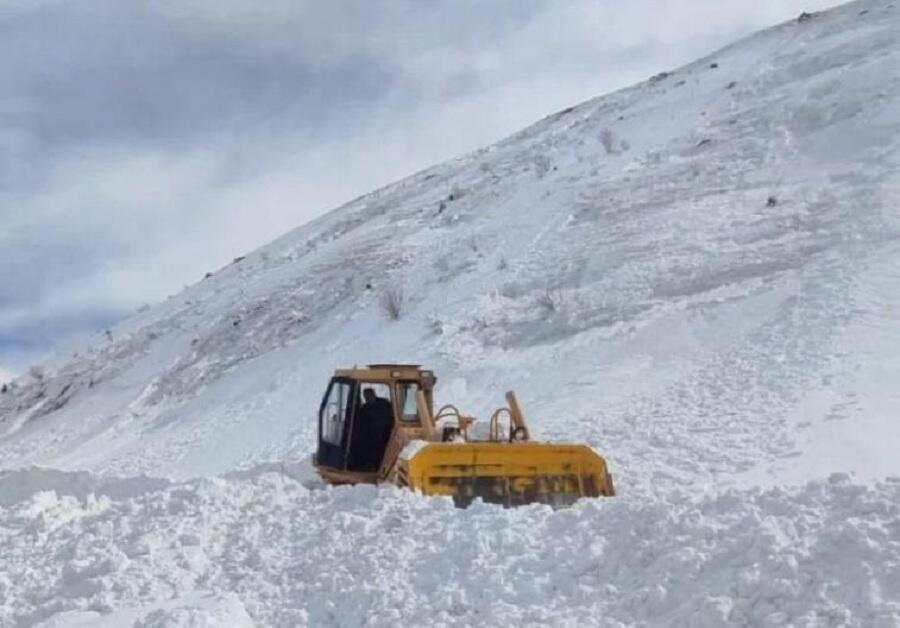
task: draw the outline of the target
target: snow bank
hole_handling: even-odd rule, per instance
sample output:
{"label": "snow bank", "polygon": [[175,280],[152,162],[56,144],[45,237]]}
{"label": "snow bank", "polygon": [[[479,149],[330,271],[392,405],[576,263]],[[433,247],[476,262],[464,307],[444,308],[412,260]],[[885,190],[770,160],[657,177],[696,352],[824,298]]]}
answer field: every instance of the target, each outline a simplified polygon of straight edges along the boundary
{"label": "snow bank", "polygon": [[0,471],[0,506],[7,506],[21,501],[39,492],[54,491],[83,500],[92,494],[96,496],[101,495],[120,499],[167,486],[170,482],[164,479],[141,476],[123,478],[98,476],[87,472],[64,472],[48,468],[32,467],[23,469]]}
{"label": "snow bank", "polygon": [[[655,499],[588,500],[560,512],[541,506],[509,510],[483,504],[459,511],[448,500],[427,498],[403,490],[366,487],[311,490],[284,474],[265,473],[239,480],[209,479],[155,487],[117,497],[67,494],[56,481],[18,501],[0,506],[0,544],[4,549],[0,573],[0,625],[160,626],[553,625],[703,625],[894,626],[900,623],[900,479],[861,487],[842,474],[792,490],[733,490],[702,496],[673,492]],[[0,478],[0,490],[8,484],[22,479]]]}
{"label": "snow bank", "polygon": [[254,628],[255,624],[236,595],[228,594],[217,596],[191,594],[151,605],[149,607],[125,608],[105,613],[94,610],[86,611],[65,611],[54,615],[50,618],[37,624],[34,628],[120,628],[125,625],[135,628]]}

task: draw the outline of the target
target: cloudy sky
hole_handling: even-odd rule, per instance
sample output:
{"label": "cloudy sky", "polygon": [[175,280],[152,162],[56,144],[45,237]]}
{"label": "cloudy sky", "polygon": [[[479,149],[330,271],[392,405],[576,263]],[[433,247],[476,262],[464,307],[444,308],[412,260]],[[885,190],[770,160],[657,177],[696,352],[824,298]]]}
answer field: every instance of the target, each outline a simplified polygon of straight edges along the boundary
{"label": "cloudy sky", "polygon": [[0,0],[0,367],[0,380],[81,334],[99,329],[143,304],[159,301],[233,258],[358,195],[434,163],[494,141],[547,114],[690,61],[755,30],[834,2],[827,0],[469,0],[148,0],[139,3],[116,0]]}

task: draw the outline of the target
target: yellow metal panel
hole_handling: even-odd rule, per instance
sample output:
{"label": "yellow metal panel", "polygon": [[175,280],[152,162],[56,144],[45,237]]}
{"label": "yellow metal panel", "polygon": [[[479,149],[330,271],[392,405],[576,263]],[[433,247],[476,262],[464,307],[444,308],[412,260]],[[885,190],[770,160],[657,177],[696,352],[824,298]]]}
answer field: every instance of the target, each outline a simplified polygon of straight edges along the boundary
{"label": "yellow metal panel", "polygon": [[580,497],[611,496],[614,491],[605,460],[586,445],[556,444],[528,442],[521,443],[471,442],[467,443],[430,443],[418,451],[411,459],[401,461],[399,477],[403,479],[402,484],[430,495],[450,495],[463,505],[478,496],[487,501],[514,505],[533,502],[568,504]]}

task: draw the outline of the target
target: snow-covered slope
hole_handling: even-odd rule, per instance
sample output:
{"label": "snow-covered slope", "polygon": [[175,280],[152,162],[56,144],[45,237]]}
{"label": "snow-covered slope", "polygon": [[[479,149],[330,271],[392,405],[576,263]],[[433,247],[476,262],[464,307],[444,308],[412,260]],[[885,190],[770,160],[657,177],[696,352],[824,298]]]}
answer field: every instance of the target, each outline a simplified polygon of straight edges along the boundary
{"label": "snow-covered slope", "polygon": [[[0,460],[6,466],[24,463],[181,476],[221,472],[257,457],[276,458],[310,449],[314,408],[334,366],[403,359],[432,365],[440,375],[442,396],[479,412],[500,401],[503,390],[516,387],[544,437],[588,439],[612,457],[623,488],[646,482],[704,479],[773,464],[799,474],[804,451],[814,452],[814,475],[836,468],[883,475],[886,457],[869,455],[869,448],[900,445],[900,430],[891,425],[899,328],[893,294],[898,294],[898,137],[900,84],[897,11],[885,2],[869,2],[773,28],[682,69],[554,115],[499,144],[429,170],[357,200],[257,251],[162,304],[136,315],[36,377],[28,375],[0,399]],[[389,320],[378,304],[382,293],[400,286],[406,299],[400,321]]]}
{"label": "snow-covered slope", "polygon": [[[441,600],[444,623],[479,624],[469,606],[492,609],[485,623],[579,621],[608,612],[609,622],[725,622],[900,624],[897,565],[877,561],[900,540],[894,484],[872,484],[900,471],[900,236],[900,11],[888,0],[864,0],[764,31],[684,68],[555,114],[499,144],[432,168],[352,202],[230,265],[162,304],[138,313],[77,351],[20,379],[0,399],[0,467],[36,465],[125,476],[143,473],[180,480],[266,463],[303,460],[314,445],[314,411],[330,372],[337,366],[394,360],[427,363],[439,374],[438,397],[482,416],[516,388],[539,437],[587,441],[609,458],[621,497],[567,511],[454,511],[437,502],[387,491],[374,501],[364,488],[306,492],[294,480],[261,474],[170,485],[135,485],[105,500],[78,490],[81,475],[27,471],[30,491],[18,491],[21,473],[0,478],[0,491],[16,495],[0,513],[4,546],[18,548],[10,574],[28,567],[26,580],[0,575],[0,591],[13,599],[0,616],[27,624],[73,609],[96,614],[122,608],[145,625],[197,625],[199,615],[241,617],[264,624],[356,624],[358,617],[314,585],[322,575],[304,556],[339,563],[340,551],[370,552],[343,572],[342,586],[384,623],[431,623],[422,609]],[[440,563],[446,587],[412,553],[441,557],[425,530],[447,543],[478,544],[466,566]],[[496,561],[505,577],[489,589],[491,605],[461,584],[479,561]],[[376,596],[366,581],[398,560],[410,574],[389,603]],[[541,587],[539,600],[561,594],[552,616],[521,602],[519,587]],[[558,586],[531,577],[562,560],[577,576]],[[279,542],[279,566],[251,569],[261,581],[248,582],[237,564],[267,564],[263,550]],[[388,318],[379,302],[389,290],[403,290],[401,319]],[[80,567],[93,542],[110,553],[108,562]],[[151,607],[175,590],[204,598]],[[789,584],[802,599],[793,606],[774,601]],[[255,490],[265,513],[243,518]],[[29,554],[36,538],[59,556]],[[609,538],[590,563],[590,539]],[[851,472],[856,480],[825,480],[834,472]],[[343,527],[349,537],[330,537],[329,525]],[[567,541],[540,549],[544,536]],[[836,561],[851,571],[820,571]],[[650,545],[627,553],[643,534]],[[672,578],[657,580],[661,560]],[[143,532],[110,533],[117,525]],[[206,515],[222,528],[203,528]],[[190,576],[171,573],[175,562]]]}

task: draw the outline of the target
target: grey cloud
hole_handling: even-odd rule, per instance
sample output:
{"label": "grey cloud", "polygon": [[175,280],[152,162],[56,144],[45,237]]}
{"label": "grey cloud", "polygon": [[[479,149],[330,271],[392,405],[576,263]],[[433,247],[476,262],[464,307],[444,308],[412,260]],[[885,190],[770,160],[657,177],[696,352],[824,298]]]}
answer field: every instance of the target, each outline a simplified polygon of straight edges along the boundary
{"label": "grey cloud", "polygon": [[0,54],[8,61],[0,66],[0,79],[14,97],[5,107],[6,127],[21,128],[38,148],[56,148],[62,144],[136,141],[188,144],[198,141],[198,135],[243,132],[265,133],[268,124],[283,124],[288,116],[305,122],[297,127],[311,134],[353,103],[375,99],[389,87],[391,76],[374,58],[341,57],[326,67],[311,65],[306,58],[254,46],[255,41],[240,41],[228,36],[187,37],[165,14],[141,8],[141,3],[99,2],[93,5],[69,4],[56,6],[53,10],[6,16],[0,29]]}

